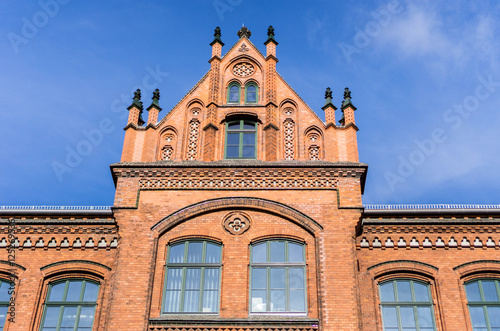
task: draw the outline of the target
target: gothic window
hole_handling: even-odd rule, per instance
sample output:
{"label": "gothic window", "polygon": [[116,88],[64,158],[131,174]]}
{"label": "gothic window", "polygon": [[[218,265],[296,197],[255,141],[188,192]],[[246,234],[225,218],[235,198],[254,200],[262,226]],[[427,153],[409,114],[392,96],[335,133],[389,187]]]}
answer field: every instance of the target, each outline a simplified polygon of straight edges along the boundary
{"label": "gothic window", "polygon": [[258,99],[258,88],[256,84],[252,82],[251,82],[247,84],[245,90],[245,102],[248,103],[256,103]]}
{"label": "gothic window", "polygon": [[433,305],[429,283],[408,279],[394,279],[379,284],[379,288],[383,326],[385,331],[401,331],[405,330],[412,331],[436,330]]}
{"label": "gothic window", "polygon": [[197,154],[197,150],[199,138],[199,132],[200,122],[196,120],[191,120],[189,123],[189,136],[188,140],[187,159],[190,160],[196,160]]}
{"label": "gothic window", "polygon": [[8,310],[11,296],[13,289],[12,284],[8,282],[1,280],[0,281],[0,331],[4,330],[4,326],[7,318]]}
{"label": "gothic window", "polygon": [[294,158],[294,134],[295,126],[294,122],[290,119],[286,119],[284,123],[284,148],[285,160],[293,160]]}
{"label": "gothic window", "polygon": [[240,101],[240,84],[236,82],[232,82],[228,87],[228,103],[239,103]]}
{"label": "gothic window", "polygon": [[257,243],[251,246],[250,284],[250,311],[253,313],[279,312],[284,313],[306,313],[306,285],[305,254],[304,245],[297,242],[286,240],[269,240]]}
{"label": "gothic window", "polygon": [[71,330],[86,330],[91,331],[94,319],[97,299],[98,298],[99,284],[86,280],[76,279],[72,279],[54,283],[49,286],[42,319],[41,328],[42,331]]}
{"label": "gothic window", "polygon": [[225,159],[255,159],[256,155],[257,123],[250,120],[237,120],[226,123],[226,138]]}
{"label": "gothic window", "polygon": [[219,309],[219,292],[221,261],[221,245],[203,240],[191,240],[174,244],[169,247],[166,267],[163,306],[163,313],[217,313]]}
{"label": "gothic window", "polygon": [[500,282],[496,279],[479,279],[465,284],[467,299],[471,322],[474,331],[491,331],[500,330]]}

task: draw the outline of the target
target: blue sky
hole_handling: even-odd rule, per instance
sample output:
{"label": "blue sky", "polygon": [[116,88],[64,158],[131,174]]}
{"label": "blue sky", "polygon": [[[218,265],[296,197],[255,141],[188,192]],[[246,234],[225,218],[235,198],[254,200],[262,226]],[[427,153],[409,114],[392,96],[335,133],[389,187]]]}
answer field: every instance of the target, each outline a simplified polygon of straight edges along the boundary
{"label": "blue sky", "polygon": [[[344,87],[350,87],[356,111],[360,160],[369,165],[364,203],[499,203],[500,163],[500,111],[500,4],[492,1],[276,1],[223,0],[183,1],[93,1],[57,0],[25,1],[3,0],[0,4],[0,97],[2,101],[0,140],[0,205],[113,205],[114,188],[109,165],[120,160],[126,120],[126,109],[137,86],[143,88],[143,100],[147,104],[154,87],[161,90],[162,117],[208,71],[214,27],[221,26],[225,52],[238,40],[236,33],[243,23],[252,31],[251,41],[264,52],[267,26],[274,25],[278,43],[278,71],[322,119],[325,87],[332,87],[335,105],[340,106]],[[65,171],[54,171],[57,164],[66,166]],[[85,155],[74,157],[78,146]],[[94,133],[101,127],[102,136]]]}

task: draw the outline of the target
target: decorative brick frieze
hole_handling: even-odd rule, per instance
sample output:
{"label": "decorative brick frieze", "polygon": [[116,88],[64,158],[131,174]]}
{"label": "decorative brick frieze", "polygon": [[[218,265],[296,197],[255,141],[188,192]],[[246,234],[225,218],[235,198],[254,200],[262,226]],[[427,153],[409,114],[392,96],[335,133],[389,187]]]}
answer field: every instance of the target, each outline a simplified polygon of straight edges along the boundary
{"label": "decorative brick frieze", "polygon": [[[101,249],[110,250],[118,247],[118,238],[114,236],[93,237],[81,236],[58,237],[58,238],[48,236],[42,237],[36,235],[30,237],[26,236],[18,236],[14,244],[14,247],[19,250],[52,249],[79,249],[83,250],[88,249],[94,250]],[[10,245],[6,237],[0,237],[0,249],[9,249]]]}
{"label": "decorative brick frieze", "polygon": [[248,326],[244,327],[224,326],[201,326],[197,325],[193,326],[186,326],[182,325],[178,326],[172,326],[150,325],[149,328],[150,331],[220,331],[239,331],[243,330],[247,331],[307,331],[318,330],[318,327],[308,326],[310,327],[304,326],[292,327],[276,326],[272,327],[268,326]]}
{"label": "decorative brick frieze", "polygon": [[477,236],[470,234],[463,233],[454,235],[440,235],[442,236],[431,235],[427,236],[423,233],[416,233],[415,235],[406,233],[403,237],[396,234],[389,236],[380,234],[378,235],[372,235],[362,236],[358,238],[356,247],[358,249],[460,249],[493,249],[500,250],[499,235],[495,238],[487,235]]}

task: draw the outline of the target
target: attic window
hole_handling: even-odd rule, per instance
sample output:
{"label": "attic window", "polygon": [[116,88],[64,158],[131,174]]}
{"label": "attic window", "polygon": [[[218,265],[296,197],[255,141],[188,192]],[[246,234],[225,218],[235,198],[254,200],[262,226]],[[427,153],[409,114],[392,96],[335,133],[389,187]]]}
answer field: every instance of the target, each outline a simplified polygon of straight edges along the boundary
{"label": "attic window", "polygon": [[256,136],[257,123],[253,121],[240,119],[229,122],[226,125],[226,138],[225,159],[256,159],[256,145],[257,134]]}
{"label": "attic window", "polygon": [[228,87],[228,103],[239,103],[240,101],[240,85],[237,83],[231,83]]}

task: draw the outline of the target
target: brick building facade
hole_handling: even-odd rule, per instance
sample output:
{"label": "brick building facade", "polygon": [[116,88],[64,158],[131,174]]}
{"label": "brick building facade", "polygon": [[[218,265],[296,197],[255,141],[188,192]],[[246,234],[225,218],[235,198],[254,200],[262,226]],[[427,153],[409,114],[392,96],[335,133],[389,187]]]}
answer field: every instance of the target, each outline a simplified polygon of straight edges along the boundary
{"label": "brick building facade", "polygon": [[362,199],[367,166],[358,160],[354,111],[349,89],[345,89],[339,113],[333,103],[330,88],[325,92],[325,122],[320,119],[276,71],[278,43],[270,26],[264,56],[250,40],[251,32],[245,27],[238,32],[239,41],[222,56],[221,32],[215,29],[209,72],[160,120],[160,91],[155,91],[145,122],[140,90],[135,93],[129,112],[121,162],[110,165],[117,192],[112,208],[21,208],[3,207],[0,211],[2,255],[0,259],[0,313],[6,321],[4,330],[232,330],[500,330],[500,269],[499,206],[363,206]]}

